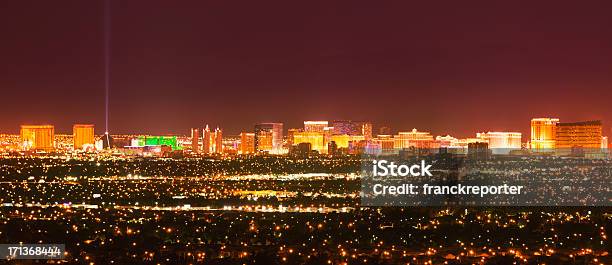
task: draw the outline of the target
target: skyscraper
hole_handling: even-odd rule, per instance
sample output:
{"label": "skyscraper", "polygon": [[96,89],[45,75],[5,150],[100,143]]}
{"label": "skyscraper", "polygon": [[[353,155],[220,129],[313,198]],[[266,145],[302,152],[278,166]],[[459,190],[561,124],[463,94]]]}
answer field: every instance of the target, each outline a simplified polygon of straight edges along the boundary
{"label": "skyscraper", "polygon": [[344,135],[342,134],[350,135],[363,135],[366,140],[370,140],[373,136],[372,131],[372,122],[361,121],[341,120],[335,120],[330,124],[333,128],[333,135]]}
{"label": "skyscraper", "polygon": [[[255,137],[254,145],[256,151],[261,151],[268,152],[272,154],[278,154],[282,153],[283,139],[283,123],[261,123],[255,125],[254,131]],[[268,141],[270,145],[268,147]]]}
{"label": "skyscraper", "polygon": [[254,145],[255,134],[253,133],[242,132],[240,135],[241,140],[240,145],[240,153],[243,154],[251,154],[255,152]]}
{"label": "skyscraper", "polygon": [[199,128],[192,128],[191,130],[191,134],[192,144],[191,142],[192,148],[192,152],[194,153],[198,153],[199,151]]}
{"label": "skyscraper", "polygon": [[333,131],[333,127],[326,127],[323,129],[324,139],[325,143],[330,143],[328,142],[332,141]]}
{"label": "skyscraper", "polygon": [[206,154],[210,154],[212,150],[211,149],[211,132],[208,125],[206,125],[203,131],[203,141],[202,148],[203,146],[202,152]]}
{"label": "skyscraper", "polygon": [[559,119],[555,118],[535,118],[531,120],[531,139],[530,144],[532,149],[536,152],[548,151],[552,151],[555,147],[556,137],[557,124],[559,123]]}
{"label": "skyscraper", "polygon": [[360,122],[361,132],[361,133],[365,138],[366,141],[370,141],[372,139],[373,133],[372,123],[368,122]]}
{"label": "skyscraper", "polygon": [[223,144],[222,131],[221,129],[217,127],[214,132],[212,136],[213,152],[219,154],[223,153]]}
{"label": "skyscraper", "polygon": [[256,143],[255,151],[259,152],[263,152],[272,153],[273,144],[272,143],[273,135],[272,131],[266,130],[262,130],[255,134],[255,139],[254,146]]}
{"label": "skyscraper", "polygon": [[302,129],[298,129],[292,128],[293,129],[288,129],[287,138],[287,145],[290,149],[294,144],[294,136],[295,134],[303,131]]}
{"label": "skyscraper", "polygon": [[572,148],[581,148],[586,153],[600,152],[602,141],[602,123],[598,120],[593,121],[566,123],[558,123],[556,131],[556,154],[565,155],[571,153]]}
{"label": "skyscraper", "polygon": [[80,150],[85,147],[89,147],[93,148],[95,142],[94,124],[73,124],[73,148],[76,150]]}
{"label": "skyscraper", "polygon": [[340,135],[344,134],[349,135],[355,135],[359,133],[360,131],[358,127],[353,121],[347,120],[335,120],[330,124],[333,128],[333,134],[336,135]]}
{"label": "skyscraper", "polygon": [[54,125],[22,125],[20,129],[21,142],[23,150],[31,150],[52,151],[54,148]]}

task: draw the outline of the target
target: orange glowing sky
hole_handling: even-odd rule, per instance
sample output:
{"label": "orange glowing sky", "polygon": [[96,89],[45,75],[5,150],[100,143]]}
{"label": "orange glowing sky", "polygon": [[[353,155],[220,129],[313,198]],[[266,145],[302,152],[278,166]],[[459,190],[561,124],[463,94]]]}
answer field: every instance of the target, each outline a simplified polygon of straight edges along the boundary
{"label": "orange glowing sky", "polygon": [[[111,132],[189,133],[189,128],[209,124],[223,127],[230,135],[252,130],[253,123],[265,121],[283,121],[287,128],[300,126],[303,120],[339,119],[372,120],[376,126],[386,125],[396,130],[409,130],[413,128],[461,137],[470,136],[479,131],[520,131],[527,134],[531,117],[559,117],[563,121],[602,119],[606,125],[612,118],[612,20],[609,13],[612,3],[608,1],[561,1],[513,3],[495,3],[491,1],[433,3],[329,1],[256,1],[228,2],[134,0],[111,2]],[[69,132],[73,123],[94,123],[101,134],[104,123],[104,1],[10,1],[0,7],[0,86],[2,93],[0,132],[16,132],[22,123],[48,123],[56,125],[58,132]],[[607,125],[605,134],[611,134]]]}

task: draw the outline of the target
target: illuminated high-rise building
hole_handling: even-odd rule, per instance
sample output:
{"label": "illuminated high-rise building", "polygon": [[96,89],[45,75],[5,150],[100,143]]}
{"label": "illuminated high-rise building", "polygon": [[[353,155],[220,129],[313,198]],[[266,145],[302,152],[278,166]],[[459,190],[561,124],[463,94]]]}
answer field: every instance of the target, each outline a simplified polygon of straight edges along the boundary
{"label": "illuminated high-rise building", "polygon": [[559,123],[559,119],[555,118],[535,118],[531,120],[531,137],[530,141],[531,149],[536,152],[551,151],[555,148],[557,124]]}
{"label": "illuminated high-rise building", "polygon": [[491,149],[493,154],[509,154],[513,150],[521,150],[521,144],[522,134],[518,132],[488,132],[486,133],[477,133],[477,137],[488,143],[488,148]]}
{"label": "illuminated high-rise building", "polygon": [[421,132],[416,129],[411,130],[413,131],[407,132],[398,132],[398,134],[394,136],[395,143],[394,144],[395,148],[401,149],[406,148],[414,147],[427,149],[436,147],[434,142],[434,137],[428,132]]}
{"label": "illuminated high-rise building", "polygon": [[223,136],[222,139],[222,153],[224,154],[233,155],[241,153],[240,148],[241,138],[239,135],[238,137],[234,136]]}
{"label": "illuminated high-rise building", "polygon": [[372,137],[372,123],[363,121],[339,120],[335,120],[330,123],[333,128],[333,135],[344,135],[342,134],[350,135],[361,135],[365,136],[366,140],[370,140]]}
{"label": "illuminated high-rise building", "polygon": [[240,153],[243,154],[251,154],[255,152],[254,146],[255,134],[253,133],[242,132],[240,135],[241,142],[240,143]]}
{"label": "illuminated high-rise building", "polygon": [[272,153],[273,145],[273,135],[272,131],[266,130],[262,130],[255,134],[254,145],[255,146],[256,144],[255,150],[258,152]]}
{"label": "illuminated high-rise building", "polygon": [[202,142],[203,140],[202,148],[202,152],[206,154],[208,154],[212,153],[211,142],[212,138],[211,137],[211,133],[210,129],[208,125],[207,124],[203,130],[203,135]]}
{"label": "illuminated high-rise building", "polygon": [[328,143],[332,141],[333,131],[333,127],[326,127],[323,129],[324,139],[325,143]]}
{"label": "illuminated high-rise building", "polygon": [[355,135],[360,133],[360,131],[357,125],[357,124],[352,121],[348,120],[335,120],[331,122],[331,127],[333,127],[333,134],[336,135],[344,135],[342,134],[351,135]]}
{"label": "illuminated high-rise building", "polygon": [[199,128],[192,128],[191,131],[191,141],[192,152],[194,153],[198,153],[199,151]]}
{"label": "illuminated high-rise building", "polygon": [[20,129],[21,143],[23,150],[31,150],[52,151],[54,148],[54,137],[55,137],[53,125],[22,125]]}
{"label": "illuminated high-rise building", "polygon": [[591,121],[568,123],[558,123],[556,131],[556,153],[562,155],[571,153],[573,148],[581,148],[586,153],[600,152],[602,141],[602,125],[601,121],[597,120],[595,121]]}
{"label": "illuminated high-rise building", "polygon": [[372,123],[368,122],[361,122],[361,135],[363,135],[366,141],[370,141],[371,140],[373,135],[372,130]]}
{"label": "illuminated high-rise building", "polygon": [[328,127],[328,121],[304,121],[304,131],[307,132],[323,132],[326,127]]}
{"label": "illuminated high-rise building", "polygon": [[255,125],[254,131],[255,135],[255,140],[254,145],[256,151],[260,151],[267,152],[273,154],[279,154],[283,153],[283,123],[261,123]]}
{"label": "illuminated high-rise building", "polygon": [[292,128],[293,129],[288,129],[287,138],[287,145],[289,148],[294,145],[294,141],[293,143],[294,138],[294,134],[303,131],[302,129],[298,129]]}
{"label": "illuminated high-rise building", "polygon": [[76,150],[80,150],[84,148],[94,148],[95,142],[94,124],[73,124],[73,148]]}
{"label": "illuminated high-rise building", "polygon": [[602,137],[601,146],[602,149],[607,149],[608,147],[608,138],[609,137],[606,136]]}
{"label": "illuminated high-rise building", "polygon": [[302,143],[309,143],[311,149],[319,152],[320,153],[326,153],[327,146],[324,140],[324,132],[307,131],[302,132],[295,132],[293,135],[293,144],[298,145]]}
{"label": "illuminated high-rise building", "polygon": [[212,135],[212,140],[211,144],[213,148],[213,152],[219,154],[223,153],[223,142],[222,131],[221,129],[217,127]]}

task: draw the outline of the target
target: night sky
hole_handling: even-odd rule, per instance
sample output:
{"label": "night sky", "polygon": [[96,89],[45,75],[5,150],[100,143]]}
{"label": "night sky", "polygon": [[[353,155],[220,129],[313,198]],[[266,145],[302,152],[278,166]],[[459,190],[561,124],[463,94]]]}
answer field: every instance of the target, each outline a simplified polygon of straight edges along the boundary
{"label": "night sky", "polygon": [[[612,122],[612,1],[562,1],[510,3],[495,1],[420,1],[414,4],[407,1],[248,1],[113,1],[111,5],[110,58],[111,96],[110,132],[117,133],[189,134],[189,127],[199,127],[206,123],[222,127],[228,135],[252,130],[254,122],[281,121],[288,127],[300,127],[303,120],[334,119],[372,120],[376,126],[386,125],[395,130],[417,129],[463,137],[489,130],[512,130],[527,133],[531,117],[557,117],[564,121],[602,119],[606,125],[605,134],[611,135],[608,124]],[[94,123],[98,133],[104,132],[104,1],[27,1],[0,1],[0,133],[17,133],[20,123],[54,123],[57,133],[69,133],[73,123]]]}

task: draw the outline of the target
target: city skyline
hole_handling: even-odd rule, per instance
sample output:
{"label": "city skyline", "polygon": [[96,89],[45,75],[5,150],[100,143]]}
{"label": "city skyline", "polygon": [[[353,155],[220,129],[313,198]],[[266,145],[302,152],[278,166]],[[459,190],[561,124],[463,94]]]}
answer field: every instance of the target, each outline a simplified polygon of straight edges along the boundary
{"label": "city skyline", "polygon": [[[195,154],[199,153],[210,154],[277,154],[296,153],[307,154],[313,151],[322,154],[337,155],[341,152],[358,153],[386,153],[413,148],[424,150],[446,149],[457,154],[464,154],[472,148],[492,149],[492,154],[507,154],[548,153],[553,151],[557,154],[567,155],[598,154],[606,156],[609,144],[600,120],[563,122],[558,118],[531,118],[530,133],[524,143],[522,133],[515,130],[505,131],[483,131],[466,138],[443,135],[433,135],[429,132],[416,129],[393,132],[384,126],[386,133],[373,133],[372,122],[343,120],[321,121],[303,120],[303,128],[289,128],[285,131],[283,123],[256,123],[252,132],[241,132],[239,136],[228,137],[219,126],[213,131],[208,124],[202,128],[190,128],[190,135],[184,136],[179,134],[159,136],[143,134],[112,135],[123,139],[118,142],[109,139],[108,146],[123,148],[129,153],[138,150],[148,153],[152,151],[162,155],[172,151],[179,151],[184,148]],[[79,150],[88,152],[105,149],[103,136],[95,137],[93,124],[74,124],[72,137],[57,133],[63,140],[56,137],[54,125],[21,125],[19,142],[14,142],[14,136],[2,135],[4,147],[14,151],[21,150],[55,151],[55,147],[63,146],[63,150]],[[66,143],[66,140],[73,141],[72,145]]]}
{"label": "city skyline", "polygon": [[[370,5],[314,2],[310,5],[246,3],[239,7],[226,3],[135,1],[125,2],[111,1],[110,64],[110,133],[145,132],[155,134],[183,132],[202,123],[223,124],[226,131],[235,134],[263,120],[284,122],[287,128],[297,127],[302,119],[328,120],[335,119],[369,120],[398,129],[425,128],[437,134],[457,133],[460,137],[472,134],[474,128],[497,131],[519,128],[528,133],[524,121],[532,117],[556,116],[566,120],[610,120],[612,110],[606,106],[612,92],[610,77],[612,49],[611,24],[607,12],[610,2],[594,2],[578,6],[558,1],[553,5],[534,3],[527,9],[518,5],[483,2],[470,6],[464,3],[446,3],[450,8],[444,10],[427,3],[388,3],[372,9]],[[10,2],[0,11],[5,34],[1,47],[0,82],[3,92],[0,127],[3,133],[17,133],[19,124],[54,124],[58,131],[69,131],[73,123],[92,123],[101,129],[104,123],[105,45],[104,1],[91,2],[39,3],[36,10],[26,3]]]}
{"label": "city skyline", "polygon": [[[384,124],[377,123],[374,121],[350,120],[341,120],[337,119],[329,120],[317,120],[312,119],[299,122],[292,122],[288,124],[297,124],[294,126],[287,126],[285,121],[267,122],[258,122],[248,125],[243,125],[239,131],[227,133],[225,123],[213,125],[208,123],[203,123],[199,126],[193,126],[175,131],[169,131],[165,133],[156,133],[149,130],[141,131],[133,131],[110,133],[117,135],[167,135],[188,136],[193,134],[192,130],[195,128],[202,130],[209,127],[215,127],[224,131],[224,135],[231,136],[239,136],[243,133],[254,133],[254,126],[261,124],[281,123],[284,127],[283,132],[294,129],[300,129],[308,131],[305,123],[316,122],[314,123],[323,122],[345,121],[356,122],[368,122],[372,127],[372,134],[373,136],[386,134],[378,132],[382,127],[386,127],[392,135],[399,132],[406,132],[417,129],[431,133],[434,135],[443,136],[449,135],[462,138],[471,137],[478,133],[495,132],[517,132],[522,134],[527,141],[531,132],[531,126],[534,125],[524,121],[525,125],[518,128],[492,129],[472,128],[468,128],[469,132],[464,135],[455,132],[450,128],[440,133],[432,130],[427,127],[414,127],[406,126],[399,128],[391,128]],[[24,123],[17,125],[15,132],[0,128],[0,134],[19,134],[19,126],[27,125],[42,126],[49,125],[54,126],[58,134],[72,134],[73,126],[83,124],[81,123],[71,123],[69,130],[59,130],[57,125],[49,123]],[[588,121],[598,121],[602,123],[602,135],[607,136],[612,130],[605,120],[585,120]],[[101,125],[90,124],[99,129],[94,134],[100,136],[104,134],[102,123]],[[577,120],[568,120],[554,116],[545,116],[548,117],[556,117],[557,123],[560,119],[563,123],[580,122]],[[550,119],[543,117],[532,117],[528,120],[539,119]]]}

